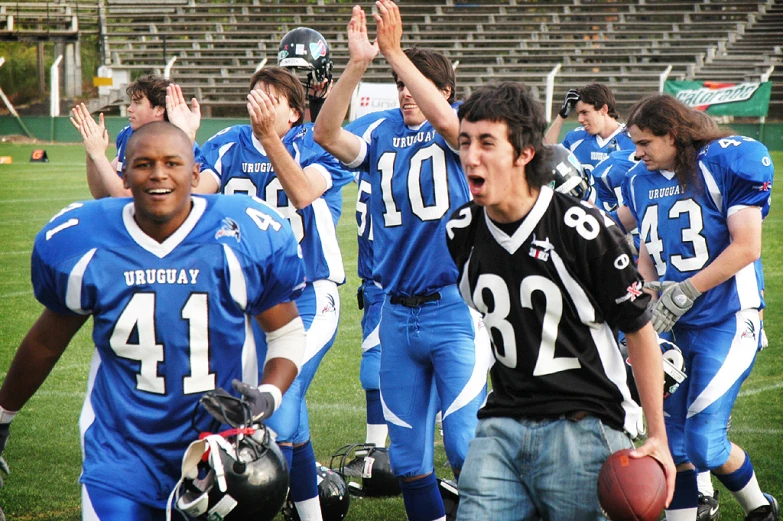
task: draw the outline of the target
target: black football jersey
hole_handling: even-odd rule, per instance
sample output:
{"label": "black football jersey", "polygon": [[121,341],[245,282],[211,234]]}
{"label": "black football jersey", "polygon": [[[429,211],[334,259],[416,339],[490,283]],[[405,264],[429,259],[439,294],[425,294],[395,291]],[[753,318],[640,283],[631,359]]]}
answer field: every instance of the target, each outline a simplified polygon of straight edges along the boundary
{"label": "black football jersey", "polygon": [[646,308],[650,296],[642,291],[643,281],[636,268],[622,232],[606,214],[586,203],[542,187],[538,200],[510,237],[488,218],[483,207],[471,202],[457,209],[446,226],[449,251],[460,271],[459,288],[466,302],[481,313],[492,338],[493,351],[497,361],[491,371],[493,390],[478,417],[550,418],[576,411],[587,411],[597,416],[610,426],[635,434],[640,408],[631,400],[623,359],[617,343],[617,331],[635,332],[650,320]]}

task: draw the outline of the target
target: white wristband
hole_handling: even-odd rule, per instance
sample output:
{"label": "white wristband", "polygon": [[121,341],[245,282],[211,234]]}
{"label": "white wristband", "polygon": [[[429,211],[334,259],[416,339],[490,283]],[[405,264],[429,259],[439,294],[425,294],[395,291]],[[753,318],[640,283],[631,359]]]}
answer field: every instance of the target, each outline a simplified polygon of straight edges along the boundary
{"label": "white wristband", "polygon": [[281,403],[282,399],[282,392],[278,387],[273,384],[263,384],[258,387],[259,392],[267,392],[271,394],[273,398],[274,404],[274,412],[278,409]]}
{"label": "white wristband", "polygon": [[0,424],[8,424],[11,422],[18,412],[19,411],[11,411],[7,410],[0,406]]}

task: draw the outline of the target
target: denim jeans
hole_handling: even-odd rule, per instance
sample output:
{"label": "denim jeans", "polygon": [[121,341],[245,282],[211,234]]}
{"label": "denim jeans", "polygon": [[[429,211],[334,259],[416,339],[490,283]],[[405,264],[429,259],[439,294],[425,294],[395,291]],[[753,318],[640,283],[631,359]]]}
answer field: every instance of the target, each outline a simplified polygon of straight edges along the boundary
{"label": "denim jeans", "polygon": [[598,503],[597,494],[597,477],[602,464],[612,452],[633,446],[629,437],[622,432],[608,427],[594,416],[588,416],[579,421],[559,419],[537,421],[528,419],[492,418],[480,420],[474,439],[470,443],[468,453],[459,481],[460,502],[457,517],[458,521],[488,520],[497,521],[517,520],[572,521],[605,520]]}

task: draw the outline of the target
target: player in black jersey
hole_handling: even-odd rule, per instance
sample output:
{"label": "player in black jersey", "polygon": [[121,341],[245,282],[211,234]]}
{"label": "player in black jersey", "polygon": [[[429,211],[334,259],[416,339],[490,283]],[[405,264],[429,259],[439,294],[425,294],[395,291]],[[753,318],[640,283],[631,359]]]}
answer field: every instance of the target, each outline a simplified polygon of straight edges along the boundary
{"label": "player in black jersey", "polygon": [[604,520],[597,498],[597,474],[610,453],[631,446],[640,410],[630,396],[622,357],[616,341],[618,329],[625,333],[648,428],[648,438],[632,456],[651,455],[663,464],[667,479],[667,505],[673,493],[675,473],[663,421],[661,353],[645,307],[650,299],[642,290],[642,282],[622,233],[608,216],[593,206],[548,188],[551,175],[543,166],[548,152],[542,141],[546,125],[543,109],[522,84],[504,83],[479,89],[460,108],[459,154],[474,200],[456,211],[447,225],[448,248],[460,272],[459,288],[465,301],[484,315],[497,362],[490,371],[494,390],[479,413],[480,421],[459,481],[460,501],[457,519],[530,520]]}

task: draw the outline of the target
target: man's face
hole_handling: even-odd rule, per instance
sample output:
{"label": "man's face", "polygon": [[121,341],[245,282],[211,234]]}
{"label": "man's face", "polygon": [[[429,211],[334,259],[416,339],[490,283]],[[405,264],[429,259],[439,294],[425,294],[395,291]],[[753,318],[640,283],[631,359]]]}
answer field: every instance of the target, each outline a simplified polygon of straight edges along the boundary
{"label": "man's face", "polygon": [[595,135],[599,134],[603,131],[607,117],[608,109],[606,105],[598,109],[592,105],[579,100],[576,105],[575,109],[577,113],[577,119],[580,125],[584,127],[586,132],[591,135]]}
{"label": "man's face", "polygon": [[284,94],[279,92],[273,85],[258,82],[253,89],[265,92],[272,100],[275,107],[275,130],[279,137],[284,137],[287,133],[299,119],[299,115],[297,111],[290,107],[288,98]]}
{"label": "man's face", "polygon": [[674,140],[669,134],[662,136],[657,136],[648,130],[642,130],[637,125],[633,125],[627,130],[630,136],[635,145],[635,155],[639,160],[643,161],[646,167],[649,171],[658,170],[673,170],[677,151]]}
{"label": "man's face", "polygon": [[471,122],[463,119],[460,124],[459,147],[460,158],[474,201],[481,206],[494,207],[508,203],[507,199],[516,197],[512,189],[515,177],[515,151],[508,139],[508,125],[504,122],[496,122],[485,120]]}
{"label": "man's face", "polygon": [[199,174],[198,166],[194,162],[192,147],[186,137],[168,128],[158,132],[151,132],[138,137],[127,152],[123,175],[125,187],[131,190],[135,207],[135,220],[143,231],[160,243],[177,230],[189,214],[191,207],[191,189],[198,184]]}
{"label": "man's face", "polygon": [[164,121],[165,107],[153,107],[147,97],[143,95],[136,95],[131,100],[130,106],[128,108],[129,123],[132,129],[135,130],[148,123],[156,121]]}

